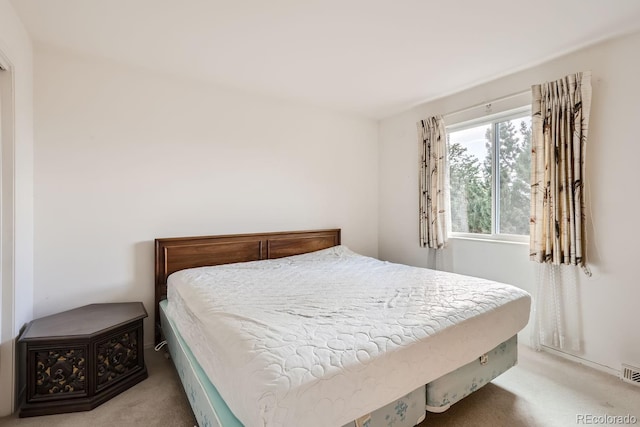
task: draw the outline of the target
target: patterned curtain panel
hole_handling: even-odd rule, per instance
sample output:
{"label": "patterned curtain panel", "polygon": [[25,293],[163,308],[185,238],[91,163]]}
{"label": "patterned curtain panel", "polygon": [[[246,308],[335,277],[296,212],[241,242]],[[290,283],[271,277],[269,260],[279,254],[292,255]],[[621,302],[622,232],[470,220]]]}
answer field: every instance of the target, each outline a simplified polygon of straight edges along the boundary
{"label": "patterned curtain panel", "polygon": [[540,263],[575,265],[585,268],[585,205],[584,194],[585,156],[591,100],[591,76],[589,72],[571,74],[560,80],[532,86],[532,146],[531,191],[530,252],[530,259]]}
{"label": "patterned curtain panel", "polygon": [[449,191],[446,134],[444,122],[442,116],[433,116],[417,123],[419,140],[422,146],[422,150],[420,174],[420,196],[419,203],[420,225],[420,243],[422,247],[438,249],[444,248],[448,239],[447,234],[449,218]]}

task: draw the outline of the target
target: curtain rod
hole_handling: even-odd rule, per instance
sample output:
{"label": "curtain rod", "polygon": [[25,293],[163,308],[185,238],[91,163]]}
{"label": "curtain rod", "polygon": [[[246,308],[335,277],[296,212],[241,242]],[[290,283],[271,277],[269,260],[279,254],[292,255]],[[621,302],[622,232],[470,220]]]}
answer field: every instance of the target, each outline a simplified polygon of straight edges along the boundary
{"label": "curtain rod", "polygon": [[521,96],[528,93],[532,93],[530,89],[518,92],[507,95],[494,99],[490,101],[481,103],[468,107],[444,114],[443,117],[444,118],[472,110],[483,107],[490,107],[492,103],[499,102],[516,97]]}

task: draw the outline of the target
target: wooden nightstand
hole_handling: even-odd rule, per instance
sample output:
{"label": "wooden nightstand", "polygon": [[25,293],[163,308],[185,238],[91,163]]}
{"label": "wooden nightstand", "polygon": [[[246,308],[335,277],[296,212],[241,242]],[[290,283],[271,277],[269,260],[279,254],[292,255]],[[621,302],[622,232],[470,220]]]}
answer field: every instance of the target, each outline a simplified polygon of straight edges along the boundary
{"label": "wooden nightstand", "polygon": [[90,410],[148,377],[144,361],[143,342],[143,319],[148,316],[142,302],[119,303],[93,304],[34,320],[28,324],[18,340],[20,355],[21,371],[26,372],[26,382],[19,415],[21,417]]}

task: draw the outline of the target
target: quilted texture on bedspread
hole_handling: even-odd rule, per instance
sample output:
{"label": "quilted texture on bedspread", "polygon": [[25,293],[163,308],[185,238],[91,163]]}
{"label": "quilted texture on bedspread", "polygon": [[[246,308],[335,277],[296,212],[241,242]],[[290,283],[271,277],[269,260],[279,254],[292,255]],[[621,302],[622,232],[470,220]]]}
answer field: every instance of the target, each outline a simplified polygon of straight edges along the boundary
{"label": "quilted texture on bedspread", "polygon": [[168,313],[178,325],[182,335],[232,411],[245,426],[340,426],[387,403],[472,360],[518,332],[528,322],[530,297],[525,291],[512,286],[482,279],[385,262],[357,254],[342,245],[313,253],[280,259],[183,270],[170,276],[168,288]]}

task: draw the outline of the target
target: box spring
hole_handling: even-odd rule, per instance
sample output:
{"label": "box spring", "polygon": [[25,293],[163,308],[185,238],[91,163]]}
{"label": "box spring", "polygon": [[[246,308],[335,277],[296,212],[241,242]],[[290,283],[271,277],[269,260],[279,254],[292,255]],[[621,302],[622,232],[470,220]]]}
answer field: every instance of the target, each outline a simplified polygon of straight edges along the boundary
{"label": "box spring", "polygon": [[439,413],[446,410],[452,405],[485,385],[517,363],[517,334],[497,346],[477,359],[436,380],[429,383],[426,388],[427,400],[427,411]]}

